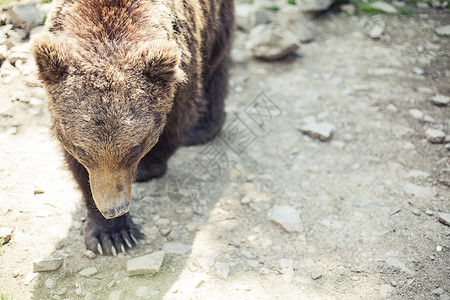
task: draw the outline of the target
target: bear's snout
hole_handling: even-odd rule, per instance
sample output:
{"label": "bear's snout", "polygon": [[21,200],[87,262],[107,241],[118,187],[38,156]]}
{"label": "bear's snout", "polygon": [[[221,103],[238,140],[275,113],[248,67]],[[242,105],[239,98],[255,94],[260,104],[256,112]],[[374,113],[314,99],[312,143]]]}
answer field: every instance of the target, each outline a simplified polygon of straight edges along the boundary
{"label": "bear's snout", "polygon": [[132,177],[129,170],[112,171],[106,170],[89,170],[90,183],[92,195],[97,208],[106,219],[110,219],[115,218],[127,213],[129,210],[131,198],[131,191]]}

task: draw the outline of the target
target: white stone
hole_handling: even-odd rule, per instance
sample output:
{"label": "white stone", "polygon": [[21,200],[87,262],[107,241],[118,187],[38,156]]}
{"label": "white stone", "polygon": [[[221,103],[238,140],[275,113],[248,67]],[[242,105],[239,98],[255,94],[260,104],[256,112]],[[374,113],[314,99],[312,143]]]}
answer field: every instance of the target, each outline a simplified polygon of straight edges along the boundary
{"label": "white stone", "polygon": [[436,105],[447,105],[450,101],[450,97],[449,97],[442,95],[438,95],[440,94],[436,95],[431,98],[431,102]]}
{"label": "white stone", "polygon": [[296,2],[297,6],[299,6],[301,10],[301,11],[308,12],[313,12],[327,10],[331,5],[334,1],[332,0],[297,0]]}
{"label": "white stone", "polygon": [[407,268],[405,264],[396,258],[392,257],[390,257],[386,259],[386,264],[390,266],[391,267],[401,270],[401,271],[411,275],[413,275],[416,273],[408,268]]}
{"label": "white stone", "polygon": [[450,214],[444,213],[439,213],[437,217],[440,222],[448,226],[450,226]]}
{"label": "white stone", "polygon": [[409,171],[406,177],[409,178],[418,178],[422,177],[425,178],[429,176],[429,173],[423,171],[417,170],[412,170],[410,171]]}
{"label": "white stone", "polygon": [[201,257],[197,258],[197,262],[203,270],[208,271],[213,265],[214,267],[215,260],[218,254],[214,251],[208,250],[203,252]]}
{"label": "white stone", "polygon": [[140,286],[136,291],[136,296],[144,298],[149,298],[157,296],[159,293],[159,291],[155,290],[152,289],[146,286]]}
{"label": "white stone", "polygon": [[422,68],[418,67],[413,67],[412,70],[412,72],[418,75],[422,75],[424,74],[424,70]]}
{"label": "white stone", "polygon": [[43,19],[37,7],[35,2],[29,2],[31,3],[16,4],[9,6],[7,11],[11,18],[11,20],[15,27],[23,27],[28,33],[35,26],[42,23]]}
{"label": "white stone", "polygon": [[429,142],[434,143],[442,143],[445,139],[446,134],[442,131],[437,129],[430,128],[425,131],[425,133],[426,137]]}
{"label": "white stone", "polygon": [[112,292],[111,292],[109,296],[109,300],[120,300],[122,296],[123,292],[122,290],[116,290]]}
{"label": "white stone", "polygon": [[294,207],[287,205],[275,205],[268,211],[268,216],[269,220],[278,224],[284,229],[288,232],[303,232],[303,224],[300,218],[299,213]]}
{"label": "white stone", "polygon": [[87,268],[86,268],[80,271],[79,274],[84,277],[89,277],[98,273],[98,269],[95,267],[89,267]]}
{"label": "white stone", "polygon": [[436,192],[434,188],[430,187],[424,187],[410,183],[408,183],[404,186],[403,190],[404,188],[405,193],[415,197],[424,198],[429,198],[427,199],[433,198],[436,194]]}
{"label": "white stone", "polygon": [[128,260],[127,265],[127,275],[155,274],[159,271],[164,260],[165,255],[165,251],[157,251],[157,252]]}
{"label": "white stone", "polygon": [[450,24],[448,25],[443,26],[436,28],[435,27],[435,31],[438,35],[443,36],[450,36]]}
{"label": "white stone", "polygon": [[318,122],[320,123],[313,122],[309,122],[305,124],[300,128],[301,132],[313,138],[318,139],[324,141],[328,141],[331,137],[335,128],[333,124],[325,122]]}
{"label": "white stone", "polygon": [[55,281],[53,279],[49,278],[45,281],[45,287],[51,289],[55,286]]}
{"label": "white stone", "polygon": [[288,283],[289,283],[292,281],[294,273],[293,267],[293,263],[292,259],[280,259],[280,267],[279,272],[283,274],[283,280]]}
{"label": "white stone", "polygon": [[86,250],[84,253],[84,257],[85,256],[90,259],[94,259],[96,256],[96,254],[94,252],[90,250]]}
{"label": "white stone", "polygon": [[398,13],[397,9],[392,5],[385,2],[375,2],[370,4],[371,7],[382,11],[383,12],[389,14],[394,14]]}
{"label": "white stone", "polygon": [[311,42],[314,38],[313,26],[309,20],[300,10],[299,6],[286,5],[282,7],[276,14],[276,21],[279,25],[288,30],[295,35],[302,43],[306,43]]}
{"label": "white stone", "polygon": [[59,268],[63,262],[64,258],[45,258],[41,259],[37,259],[33,261],[33,272],[50,271],[51,271],[55,270]]}
{"label": "white stone", "polygon": [[416,119],[420,119],[419,120],[423,119],[424,115],[425,114],[421,111],[417,109],[410,109],[409,112],[410,115]]}
{"label": "white stone", "polygon": [[32,281],[37,277],[38,273],[30,272],[24,277],[24,285],[29,285],[31,282]]}
{"label": "white stone", "polygon": [[381,38],[382,34],[383,34],[384,30],[385,29],[384,24],[376,24],[370,29],[369,33],[369,37],[373,39],[377,39]]}
{"label": "white stone", "polygon": [[169,254],[177,254],[181,255],[186,253],[190,251],[191,250],[191,246],[188,244],[186,244],[178,242],[172,242],[164,245],[164,251]]}
{"label": "white stone", "polygon": [[216,273],[218,277],[226,280],[230,271],[230,267],[227,263],[221,262],[216,262],[215,265],[216,269]]}
{"label": "white stone", "polygon": [[300,45],[300,42],[296,36],[292,33],[278,25],[273,25],[260,24],[252,29],[245,44],[245,46],[255,57],[266,60],[276,60],[281,59],[292,53],[298,49]]}
{"label": "white stone", "polygon": [[390,284],[382,284],[380,288],[380,295],[384,298],[388,298],[394,290],[394,286],[393,288]]}

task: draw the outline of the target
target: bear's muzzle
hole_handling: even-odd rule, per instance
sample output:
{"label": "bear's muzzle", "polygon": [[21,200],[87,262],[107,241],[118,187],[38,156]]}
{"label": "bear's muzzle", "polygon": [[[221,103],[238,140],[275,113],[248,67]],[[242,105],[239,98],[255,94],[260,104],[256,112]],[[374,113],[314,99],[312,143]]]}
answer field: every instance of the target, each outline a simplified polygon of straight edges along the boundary
{"label": "bear's muzzle", "polygon": [[131,191],[132,177],[129,170],[112,171],[108,170],[97,169],[95,170],[88,170],[89,174],[91,190],[94,201],[98,209],[106,219],[110,219],[115,218],[127,213],[129,209],[131,198]]}

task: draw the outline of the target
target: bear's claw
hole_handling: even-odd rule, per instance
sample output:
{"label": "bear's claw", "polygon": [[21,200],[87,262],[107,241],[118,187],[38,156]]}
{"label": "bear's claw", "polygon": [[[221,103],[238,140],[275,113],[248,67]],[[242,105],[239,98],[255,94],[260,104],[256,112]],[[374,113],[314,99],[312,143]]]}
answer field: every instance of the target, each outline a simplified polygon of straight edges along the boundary
{"label": "bear's claw", "polygon": [[136,226],[132,221],[130,216],[126,214],[120,217],[112,219],[105,219],[96,215],[90,215],[88,212],[88,215],[84,230],[85,241],[87,249],[91,250],[101,255],[110,255],[117,256],[119,252],[126,254],[126,248],[130,249],[134,246],[138,244],[138,240],[141,236],[141,234]]}

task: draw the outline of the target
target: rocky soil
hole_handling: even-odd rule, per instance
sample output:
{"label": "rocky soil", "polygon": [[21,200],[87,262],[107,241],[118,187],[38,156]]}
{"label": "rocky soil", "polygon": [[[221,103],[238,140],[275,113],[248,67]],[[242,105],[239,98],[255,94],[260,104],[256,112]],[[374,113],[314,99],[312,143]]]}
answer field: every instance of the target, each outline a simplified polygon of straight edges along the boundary
{"label": "rocky soil", "polygon": [[[170,161],[168,173],[161,179],[133,185],[132,216],[146,237],[138,247],[116,257],[97,256],[85,249],[82,233],[85,212],[79,192],[63,161],[59,146],[50,133],[46,97],[28,52],[29,38],[41,31],[38,18],[12,22],[10,14],[3,15],[0,30],[0,235],[0,299],[212,299],[219,298],[246,299],[450,299],[450,151],[450,48],[448,34],[450,11],[420,2],[412,6],[397,1],[393,7],[409,7],[412,15],[386,14],[369,16],[356,12],[353,5],[345,5],[342,12],[328,11],[313,15],[281,2],[279,12],[239,2],[239,25],[232,54],[234,62],[227,105],[227,122],[220,136],[208,145],[180,149]],[[49,11],[45,4],[37,12],[41,18]]]}

